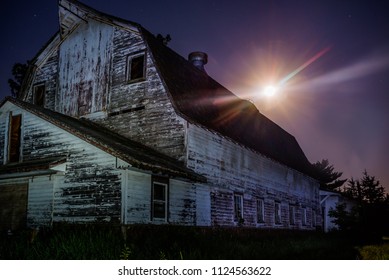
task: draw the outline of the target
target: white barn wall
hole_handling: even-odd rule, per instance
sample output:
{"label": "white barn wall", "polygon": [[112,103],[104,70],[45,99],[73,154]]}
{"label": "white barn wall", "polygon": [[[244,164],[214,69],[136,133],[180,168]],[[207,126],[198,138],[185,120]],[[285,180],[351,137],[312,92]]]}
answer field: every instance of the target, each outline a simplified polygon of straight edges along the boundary
{"label": "white barn wall", "polygon": [[150,223],[150,219],[151,187],[151,174],[145,174],[129,170],[125,170],[123,173],[122,194],[123,192],[122,206],[123,220],[125,224],[144,223]]}
{"label": "white barn wall", "polygon": [[[73,135],[42,119],[13,105],[8,104],[2,108],[2,112],[0,118],[0,123],[6,123],[10,110],[14,115],[22,113],[22,160],[26,161],[54,157],[63,157],[66,161],[66,170],[63,179],[58,182],[55,186],[54,195],[54,222],[63,221],[75,222],[94,221],[107,221],[120,220],[120,203],[121,199],[120,186],[120,172],[116,168],[116,158]],[[6,131],[5,126],[0,126],[3,128],[0,135],[4,135]]]}
{"label": "white barn wall", "polygon": [[59,49],[58,80],[58,88],[57,111],[72,116],[77,116],[89,114],[101,111],[106,109],[107,103],[111,61],[112,57],[112,41],[114,30],[112,26],[89,19],[87,23],[84,22],[62,42]]}
{"label": "white barn wall", "polygon": [[211,226],[211,197],[210,192],[211,194],[210,188],[208,185],[202,184],[197,184],[195,185],[196,191],[196,225],[199,226]]}
{"label": "white barn wall", "polygon": [[175,224],[186,225],[196,225],[196,188],[192,183],[171,179],[169,182],[169,223]]}
{"label": "white barn wall", "polygon": [[[206,176],[211,187],[211,208],[212,224],[226,226],[237,225],[234,221],[234,215],[233,196],[235,192],[243,195],[245,224],[249,226],[300,228],[312,228],[312,209],[319,214],[318,203],[319,195],[317,182],[305,175],[233,142],[215,133],[195,125],[189,125],[187,138],[188,166],[198,173]],[[264,198],[265,208],[265,224],[257,225],[256,220],[256,198]],[[282,220],[280,225],[274,225],[274,201],[280,202],[282,209]],[[289,225],[289,205],[294,205],[296,209],[296,225]],[[307,208],[307,226],[302,226],[301,220],[302,207]]]}
{"label": "white barn wall", "polygon": [[54,184],[56,179],[55,175],[48,175],[44,176],[40,176],[34,177],[29,179],[28,201],[27,216],[27,226],[31,227],[46,226],[50,226],[52,222],[53,208],[53,192]]}

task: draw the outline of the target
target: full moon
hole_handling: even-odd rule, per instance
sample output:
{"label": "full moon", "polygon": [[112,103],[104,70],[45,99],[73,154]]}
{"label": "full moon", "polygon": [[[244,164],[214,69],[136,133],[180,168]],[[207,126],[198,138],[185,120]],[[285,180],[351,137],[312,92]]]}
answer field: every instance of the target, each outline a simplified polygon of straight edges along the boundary
{"label": "full moon", "polygon": [[267,96],[271,96],[275,95],[275,94],[277,90],[277,88],[273,86],[269,86],[271,85],[267,86],[264,89],[263,93]]}

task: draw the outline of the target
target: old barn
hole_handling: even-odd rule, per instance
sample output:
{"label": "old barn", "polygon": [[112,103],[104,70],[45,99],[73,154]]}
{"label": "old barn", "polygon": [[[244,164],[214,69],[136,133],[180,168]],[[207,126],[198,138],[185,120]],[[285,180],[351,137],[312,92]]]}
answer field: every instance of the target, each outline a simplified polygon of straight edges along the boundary
{"label": "old barn", "polygon": [[59,30],[33,59],[22,87],[22,94],[17,99],[9,97],[0,102],[0,229],[5,230],[23,227],[49,226],[56,222],[86,223],[105,222],[120,224],[170,224],[204,226],[231,226],[302,229],[312,230],[322,223],[318,182],[311,177],[312,167],[294,137],[260,113],[252,103],[238,97],[209,76],[203,67],[207,62],[207,54],[193,51],[187,60],[176,53],[139,24],[102,13],[73,0],[59,0]]}

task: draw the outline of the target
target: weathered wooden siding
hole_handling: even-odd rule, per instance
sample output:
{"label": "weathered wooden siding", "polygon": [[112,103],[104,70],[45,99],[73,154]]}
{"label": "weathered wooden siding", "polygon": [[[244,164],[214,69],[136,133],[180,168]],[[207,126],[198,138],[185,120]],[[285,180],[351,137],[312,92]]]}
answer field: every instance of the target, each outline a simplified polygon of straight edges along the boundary
{"label": "weathered wooden siding", "polygon": [[[177,115],[170,101],[154,64],[152,58],[139,34],[117,28],[114,33],[113,44],[112,81],[110,93],[110,104],[107,118],[100,118],[96,120],[105,126],[123,135],[178,159],[184,160],[185,134],[185,121]],[[133,83],[128,83],[126,76],[127,57],[141,52],[145,51],[146,57],[146,80]]]}
{"label": "weathered wooden siding", "polygon": [[195,186],[191,183],[170,179],[169,194],[169,222],[173,224],[188,225],[196,225],[196,190]]}
{"label": "weathered wooden siding", "polygon": [[115,158],[89,145],[85,148],[85,143],[74,143],[71,148],[76,150],[70,151],[67,161],[66,172],[62,182],[60,182],[54,192],[55,207],[54,210],[54,221],[87,222],[91,221],[98,222],[120,222],[121,198],[120,188],[121,184],[120,173],[115,167]]}
{"label": "weathered wooden siding", "polygon": [[35,69],[33,80],[28,89],[27,97],[25,101],[33,103],[33,98],[34,86],[41,84],[45,84],[45,94],[44,107],[55,111],[57,89],[58,71],[58,51],[54,51],[51,55],[44,63]]}
{"label": "weathered wooden siding", "polygon": [[142,223],[164,223],[186,225],[196,225],[196,187],[191,183],[170,179],[168,189],[168,216],[166,221],[152,221],[151,216],[151,192],[152,180],[150,174],[144,174],[126,169],[123,173],[123,182],[122,186],[123,198],[122,203],[123,207],[122,211],[124,216],[123,220],[125,224]]}
{"label": "weathered wooden siding", "polygon": [[5,158],[7,146],[6,143],[8,137],[5,134],[7,130],[8,122],[8,116],[5,115],[5,110],[4,112],[0,111],[0,165],[1,165],[5,164],[6,160]]}
{"label": "weathered wooden siding", "polygon": [[205,184],[197,184],[195,185],[196,191],[196,225],[201,226],[211,226],[211,205],[210,186]]}
{"label": "weathered wooden siding", "polygon": [[151,186],[151,175],[127,170],[123,172],[123,183],[122,187],[123,197],[122,204],[123,202],[123,220],[125,224],[140,223],[150,223]]}
{"label": "weathered wooden siding", "polygon": [[[245,148],[217,134],[191,124],[188,129],[188,141],[187,145],[188,161],[188,167],[193,169],[198,173],[206,176],[211,187],[211,216],[212,224],[217,225],[229,226],[238,224],[234,219],[233,193],[243,194],[244,225],[251,226],[299,228],[312,228],[312,217],[307,212],[307,226],[301,225],[301,208],[306,207],[320,213],[318,186],[314,180],[296,171]],[[256,217],[257,212],[256,205],[256,199],[263,199],[265,210],[265,224],[257,224]],[[276,201],[281,203],[281,224],[275,224],[274,206]],[[289,225],[289,205],[296,205],[296,225]]]}
{"label": "weathered wooden siding", "polygon": [[107,103],[111,62],[111,54],[113,33],[114,29],[111,25],[102,24],[91,19],[87,22],[82,24],[64,40],[60,47],[59,54],[59,72],[57,110],[58,111],[71,116],[80,116],[102,111],[106,109]]}
{"label": "weathered wooden siding", "polygon": [[[15,106],[8,107],[14,114],[22,113],[23,127],[23,161],[54,157],[64,157],[66,160],[66,171],[63,178],[54,187],[54,221],[69,221],[73,222],[96,221],[119,221],[120,217],[120,211],[121,195],[120,191],[121,181],[120,173],[115,166],[116,162],[114,157],[76,137],[57,127],[29,113],[19,109]],[[2,112],[0,122],[1,123],[5,122],[4,118],[7,114]],[[4,135],[5,129],[0,134]]]}
{"label": "weathered wooden siding", "polygon": [[44,226],[48,226],[52,224],[53,208],[53,192],[54,182],[57,176],[39,176],[29,179],[28,205],[27,214],[27,226],[32,227]]}

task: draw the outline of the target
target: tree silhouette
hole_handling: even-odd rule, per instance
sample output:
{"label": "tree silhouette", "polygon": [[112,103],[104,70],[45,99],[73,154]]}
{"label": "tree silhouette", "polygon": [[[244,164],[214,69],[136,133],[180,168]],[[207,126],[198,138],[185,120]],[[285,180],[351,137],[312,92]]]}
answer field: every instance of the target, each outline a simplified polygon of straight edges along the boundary
{"label": "tree silhouette", "polygon": [[316,179],[318,179],[320,183],[320,187],[323,189],[334,190],[339,190],[339,188],[348,180],[346,179],[338,179],[344,174],[341,172],[335,172],[334,169],[333,165],[330,165],[328,159],[324,159],[321,161],[317,161],[317,162],[313,164],[314,172],[316,176]]}
{"label": "tree silhouette", "polygon": [[351,229],[358,231],[364,238],[369,237],[380,238],[382,234],[389,234],[389,195],[385,193],[384,187],[380,183],[375,177],[368,174],[366,170],[364,170],[362,179],[358,180],[351,178],[343,189],[343,193],[355,200],[355,206],[350,213],[346,213],[343,205],[338,205],[335,209],[330,212],[330,216],[334,217],[340,229]]}
{"label": "tree silhouette", "polygon": [[366,170],[364,170],[362,179],[358,180],[351,178],[347,185],[344,189],[344,193],[355,199],[360,202],[365,202],[363,203],[371,204],[384,203],[387,198],[384,187],[381,185],[379,180],[376,180],[375,176],[369,175]]}
{"label": "tree silhouette", "polygon": [[25,77],[27,73],[29,66],[29,61],[25,62],[27,63],[15,63],[12,68],[12,74],[14,78],[15,79],[8,79],[8,83],[10,87],[11,91],[13,97],[18,98],[20,97],[22,84]]}
{"label": "tree silhouette", "polygon": [[157,34],[156,39],[162,43],[166,46],[168,45],[168,44],[171,40],[171,38],[170,34],[167,34],[165,37],[161,34]]}

